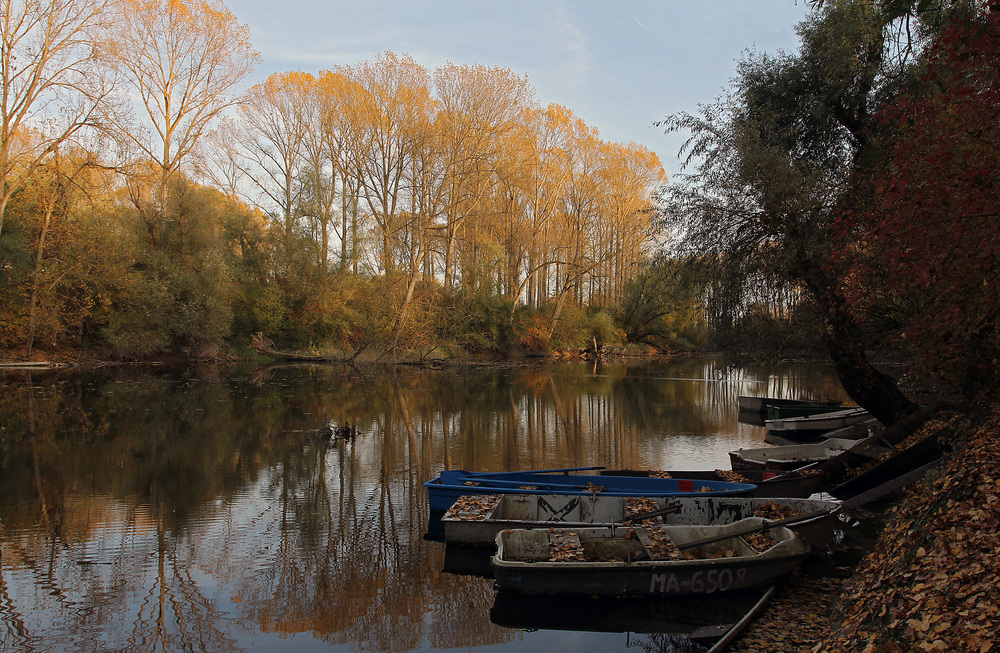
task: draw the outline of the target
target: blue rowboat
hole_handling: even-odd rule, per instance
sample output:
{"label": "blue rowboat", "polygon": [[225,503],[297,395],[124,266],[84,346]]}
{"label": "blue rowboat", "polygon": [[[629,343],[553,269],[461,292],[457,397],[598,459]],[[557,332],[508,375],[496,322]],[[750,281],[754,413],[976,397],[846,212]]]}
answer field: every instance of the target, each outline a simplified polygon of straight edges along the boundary
{"label": "blue rowboat", "polygon": [[691,479],[569,474],[576,469],[491,473],[460,470],[445,470],[436,478],[423,483],[427,489],[431,512],[445,512],[461,495],[480,494],[553,494],[583,496],[599,494],[605,496],[673,497],[678,496],[747,496],[757,487],[753,484]]}

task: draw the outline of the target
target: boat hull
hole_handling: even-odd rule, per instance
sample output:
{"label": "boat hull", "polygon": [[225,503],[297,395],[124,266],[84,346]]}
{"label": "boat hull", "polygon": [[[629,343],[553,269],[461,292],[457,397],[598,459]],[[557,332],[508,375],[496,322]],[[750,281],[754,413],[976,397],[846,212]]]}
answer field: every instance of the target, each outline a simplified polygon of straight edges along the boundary
{"label": "boat hull", "polygon": [[740,449],[729,453],[731,466],[734,471],[749,470],[764,470],[789,471],[830,459],[858,444],[856,440],[832,438],[815,443],[759,448]]}
{"label": "boat hull", "polygon": [[[619,525],[628,517],[627,497],[573,497],[554,495],[504,495],[493,508],[478,514],[462,514],[459,510],[447,512],[441,519],[445,543],[464,546],[494,546],[498,534],[506,529],[588,528]],[[673,512],[656,517],[658,521],[667,526],[690,525],[721,525],[755,517],[755,512],[770,505],[776,505],[797,513],[817,515],[788,527],[815,549],[824,550],[837,529],[841,505],[838,501],[790,498],[776,499],[741,497],[675,497],[648,500],[659,510],[668,509]]]}
{"label": "boat hull", "polygon": [[803,405],[769,405],[766,409],[766,419],[784,419],[796,417],[803,417],[829,413],[834,410],[838,410],[839,405],[822,404],[812,405],[805,404]]}
{"label": "boat hull", "polygon": [[[784,474],[780,471],[764,469],[754,469],[752,470],[740,470],[740,474],[757,487],[747,496],[762,498],[794,497],[805,498],[824,490],[829,484],[826,473],[804,474]],[[716,471],[682,471],[670,470],[666,472],[672,477],[699,480],[721,480]],[[605,470],[600,472],[601,476],[609,475],[632,476],[650,476],[651,472],[647,470],[626,470]]]}
{"label": "boat hull", "polygon": [[745,592],[731,592],[724,595],[680,596],[656,598],[647,596],[626,598],[619,597],[561,596],[557,602],[547,596],[497,591],[490,613],[490,622],[503,627],[524,630],[549,630],[634,633],[669,633],[689,637],[700,629],[725,624],[735,624],[745,617],[765,595],[765,591],[758,589]]}
{"label": "boat hull", "polygon": [[787,438],[805,438],[816,437],[828,432],[848,427],[871,419],[869,412],[861,407],[848,409],[805,416],[764,420],[769,434],[775,434]]}
{"label": "boat hull", "polygon": [[[496,586],[502,591],[550,595],[643,596],[713,595],[765,586],[795,569],[809,554],[809,547],[789,530],[779,527],[772,530],[771,535],[781,540],[762,554],[744,553],[722,558],[683,560],[643,560],[631,562],[603,561],[532,561],[515,560],[518,554],[535,546],[546,547],[553,532],[537,530],[508,530],[497,535],[497,552],[491,560]],[[674,541],[680,543],[739,528],[752,520],[744,520],[722,527],[664,527]],[[630,542],[622,536],[625,529],[579,529],[576,533],[587,546],[602,538],[616,542]],[[730,539],[725,545],[740,541]]]}
{"label": "boat hull", "polygon": [[505,473],[473,473],[462,470],[446,470],[438,477],[424,483],[428,493],[429,507],[432,512],[445,512],[461,495],[504,494],[560,494],[572,496],[586,496],[596,494],[607,496],[634,496],[663,497],[692,495],[705,496],[746,496],[757,487],[753,484],[683,479],[674,479],[615,477],[604,477],[596,475],[554,474],[525,472]]}
{"label": "boat hull", "polygon": [[824,408],[828,410],[836,410],[843,402],[836,400],[818,400],[784,399],[766,397],[742,395],[738,397],[738,407],[741,412],[766,413],[770,407],[809,407]]}

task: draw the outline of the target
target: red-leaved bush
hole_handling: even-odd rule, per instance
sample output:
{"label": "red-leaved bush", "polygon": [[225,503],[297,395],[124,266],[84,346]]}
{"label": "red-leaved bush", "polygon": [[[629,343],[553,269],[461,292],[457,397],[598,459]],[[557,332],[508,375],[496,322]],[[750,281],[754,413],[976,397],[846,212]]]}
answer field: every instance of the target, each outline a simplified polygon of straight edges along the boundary
{"label": "red-leaved bush", "polygon": [[1000,362],[1000,277],[1000,61],[1000,12],[988,12],[977,21],[961,21],[947,28],[930,51],[924,78],[929,91],[918,97],[902,97],[881,112],[880,119],[894,133],[889,163],[874,181],[875,210],[863,216],[846,217],[845,229],[851,233],[851,247],[843,249],[856,263],[843,280],[853,302],[893,301],[905,307],[901,333],[925,374],[970,396],[996,387]]}

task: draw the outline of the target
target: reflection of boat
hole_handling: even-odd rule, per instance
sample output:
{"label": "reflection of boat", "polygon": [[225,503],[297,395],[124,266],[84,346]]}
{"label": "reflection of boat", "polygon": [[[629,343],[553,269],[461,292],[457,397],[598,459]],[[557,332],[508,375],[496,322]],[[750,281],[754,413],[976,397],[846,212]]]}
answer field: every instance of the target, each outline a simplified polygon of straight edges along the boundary
{"label": "reflection of boat", "polygon": [[814,548],[824,548],[834,534],[841,505],[835,501],[786,498],[776,499],[741,497],[681,497],[653,499],[603,496],[525,495],[495,495],[494,499],[484,502],[481,497],[461,497],[441,519],[446,543],[470,546],[495,546],[496,534],[505,529],[532,528],[582,528],[619,525],[628,520],[649,512],[658,513],[643,524],[684,525],[721,525],[756,516],[774,519],[798,515],[815,515],[789,527]]}
{"label": "reflection of boat", "polygon": [[765,469],[772,470],[793,470],[830,459],[858,444],[858,440],[831,438],[820,442],[782,446],[740,449],[729,453],[732,469],[737,470]]}
{"label": "reflection of boat", "polygon": [[528,630],[560,630],[597,632],[664,633],[687,637],[701,628],[737,623],[759,603],[765,592],[757,589],[723,595],[674,597],[612,597],[564,596],[555,602],[549,597],[497,591],[490,613],[490,620],[498,626]]}
{"label": "reflection of boat", "polygon": [[493,553],[493,549],[480,546],[467,546],[460,544],[446,543],[442,572],[457,575],[476,576],[487,578],[493,577],[490,559]]}
{"label": "reflection of boat", "polygon": [[[747,495],[754,497],[807,497],[824,489],[828,484],[825,473],[781,473],[776,471],[763,469],[759,470],[741,470],[738,474],[757,487]],[[700,480],[732,480],[726,478],[726,470],[677,471],[673,470],[653,473],[647,470],[601,470],[600,475],[650,476],[660,473],[677,478]]]}
{"label": "reflection of boat", "polygon": [[847,409],[804,416],[764,420],[769,434],[776,434],[786,438],[794,439],[801,438],[814,438],[822,434],[838,429],[842,429],[871,419],[869,412],[865,408],[856,407]]}
{"label": "reflection of boat", "polygon": [[767,413],[769,408],[788,409],[802,408],[806,409],[813,408],[825,408],[829,410],[834,410],[843,402],[835,400],[815,400],[787,399],[742,395],[737,398],[740,412],[759,413]]}
{"label": "reflection of boat", "polygon": [[[496,586],[502,590],[534,594],[575,594],[613,596],[714,594],[769,585],[798,566],[810,552],[809,546],[789,529],[760,518],[750,518],[724,525],[630,527],[559,529],[516,529],[501,531],[497,537],[497,550],[491,560]],[[759,552],[743,535],[754,529],[765,530],[769,539]]]}
{"label": "reflection of boat", "polygon": [[637,496],[658,497],[688,495],[696,493],[700,496],[719,496],[746,495],[756,487],[752,484],[705,480],[671,479],[570,474],[573,469],[515,472],[470,472],[462,470],[445,470],[436,478],[423,483],[427,489],[431,511],[445,512],[459,496],[471,494],[559,494],[582,496],[599,493],[608,496]]}

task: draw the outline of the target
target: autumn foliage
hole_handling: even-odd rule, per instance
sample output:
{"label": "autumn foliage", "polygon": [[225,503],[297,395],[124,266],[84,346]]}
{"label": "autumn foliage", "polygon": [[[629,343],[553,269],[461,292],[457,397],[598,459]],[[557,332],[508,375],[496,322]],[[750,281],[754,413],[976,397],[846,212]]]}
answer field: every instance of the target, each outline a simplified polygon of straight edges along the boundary
{"label": "autumn foliage", "polygon": [[977,20],[963,20],[947,27],[927,55],[922,93],[905,95],[881,111],[881,121],[893,134],[888,164],[874,180],[875,210],[860,217],[852,216],[846,221],[861,229],[853,233],[848,249],[855,265],[844,280],[856,303],[869,308],[896,307],[903,343],[916,355],[923,373],[937,382],[970,395],[996,385],[1000,350],[1000,289],[997,268],[1000,257],[1000,71],[1000,23],[997,12],[989,12]]}
{"label": "autumn foliage", "polygon": [[[127,358],[168,350],[210,355],[226,342],[246,346],[252,333],[265,332],[279,347],[430,351],[449,339],[460,348],[491,352],[592,344],[592,328],[608,332],[606,316],[656,245],[651,225],[657,189],[667,181],[657,156],[641,145],[608,142],[564,106],[539,107],[528,79],[497,66],[445,64],[431,71],[406,54],[385,52],[373,59],[320,71],[276,73],[246,91],[244,86],[260,59],[245,25],[216,0],[74,0],[68,4],[0,0],[3,52],[0,78],[0,346],[23,353],[87,344]],[[455,333],[464,324],[475,332]]]}

